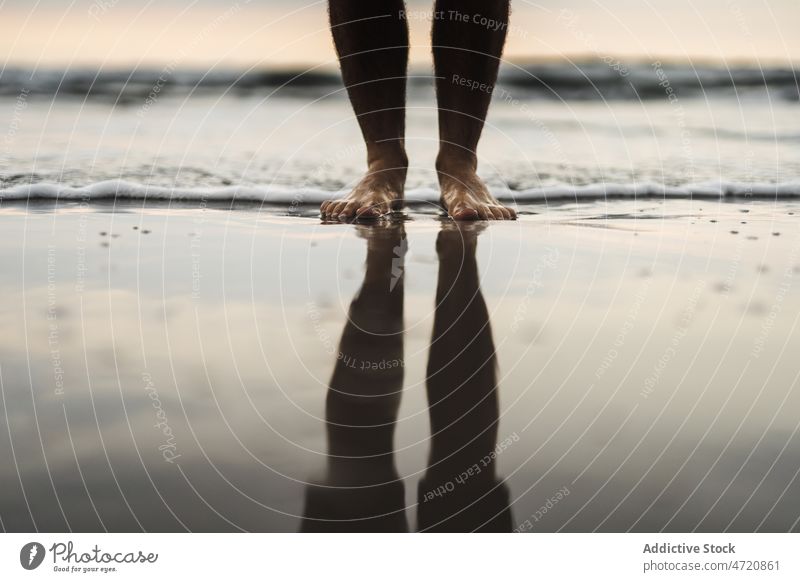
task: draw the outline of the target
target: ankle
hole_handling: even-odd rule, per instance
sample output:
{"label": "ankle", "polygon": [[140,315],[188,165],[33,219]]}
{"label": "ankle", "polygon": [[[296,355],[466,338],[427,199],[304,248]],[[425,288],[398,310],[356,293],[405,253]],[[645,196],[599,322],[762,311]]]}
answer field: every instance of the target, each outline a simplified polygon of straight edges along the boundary
{"label": "ankle", "polygon": [[405,171],[408,166],[408,158],[404,148],[400,145],[395,144],[391,145],[386,145],[370,144],[368,147],[368,155],[367,160],[369,171],[396,170],[400,170]]}
{"label": "ankle", "polygon": [[446,147],[441,147],[436,160],[436,168],[438,172],[450,174],[455,173],[462,173],[466,170],[475,173],[477,170],[477,157],[474,153],[464,149],[458,149]]}

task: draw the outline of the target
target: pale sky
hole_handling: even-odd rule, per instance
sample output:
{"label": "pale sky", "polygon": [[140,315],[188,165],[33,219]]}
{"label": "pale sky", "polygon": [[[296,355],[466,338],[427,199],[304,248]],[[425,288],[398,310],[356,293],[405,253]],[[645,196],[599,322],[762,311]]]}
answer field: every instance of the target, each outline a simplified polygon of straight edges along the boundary
{"label": "pale sky", "polygon": [[[121,66],[174,64],[178,66],[306,65],[333,64],[334,55],[327,27],[326,0],[186,0],[0,0],[0,58],[6,65],[77,66]],[[513,13],[506,54],[509,59],[556,57],[612,56],[633,59],[666,59],[783,64],[800,61],[800,0],[512,0]],[[412,12],[412,62],[427,63],[431,2],[412,0],[407,8]]]}

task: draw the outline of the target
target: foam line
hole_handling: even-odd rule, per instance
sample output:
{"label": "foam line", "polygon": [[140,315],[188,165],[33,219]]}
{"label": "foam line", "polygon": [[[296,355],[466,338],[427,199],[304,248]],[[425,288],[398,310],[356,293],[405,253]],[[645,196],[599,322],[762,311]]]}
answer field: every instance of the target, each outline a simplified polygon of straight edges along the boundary
{"label": "foam line", "polygon": [[[0,190],[0,201],[44,200],[83,201],[133,200],[175,202],[191,201],[224,202],[250,202],[298,205],[314,205],[328,199],[341,197],[345,192],[286,186],[230,186],[215,188],[189,188],[146,185],[120,180],[111,180],[80,187],[74,187],[52,183],[37,183],[14,186]],[[800,180],[777,184],[755,183],[707,182],[677,186],[666,186],[656,183],[634,183],[630,184],[602,183],[579,186],[572,186],[567,184],[520,190],[493,188],[492,192],[499,200],[522,203],[600,200],[610,198],[632,199],[637,198],[719,199],[730,198],[754,198],[767,199],[800,197]],[[419,188],[408,191],[406,197],[409,202],[437,202],[439,193],[433,188]]]}

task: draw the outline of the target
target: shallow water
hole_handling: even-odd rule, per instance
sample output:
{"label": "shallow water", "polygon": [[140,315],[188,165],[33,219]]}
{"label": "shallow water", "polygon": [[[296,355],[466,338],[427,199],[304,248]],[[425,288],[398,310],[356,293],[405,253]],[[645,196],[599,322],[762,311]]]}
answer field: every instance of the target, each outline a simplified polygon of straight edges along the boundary
{"label": "shallow water", "polygon": [[456,228],[427,206],[411,209],[405,219],[378,225],[321,224],[312,208],[192,205],[94,204],[2,205],[0,223],[5,243],[0,251],[0,314],[5,332],[0,338],[0,518],[6,531],[228,531],[480,529],[535,531],[798,531],[800,461],[797,322],[800,314],[800,202],[631,200],[520,207],[521,220]]}
{"label": "shallow water", "polygon": [[[165,95],[149,106],[140,101],[109,102],[88,98],[55,100],[29,93],[0,98],[0,198],[57,195],[44,184],[83,188],[109,181],[124,181],[123,187],[108,187],[78,194],[144,198],[205,197],[230,200],[235,188],[241,197],[285,202],[301,195],[306,203],[351,187],[363,172],[366,155],[357,123],[341,86],[322,91],[286,95],[282,92]],[[730,93],[688,94],[676,87],[680,99],[670,102],[667,93],[645,100],[562,100],[544,99],[514,85],[496,92],[478,151],[482,175],[500,197],[524,201],[575,189],[595,187],[595,199],[618,193],[633,196],[626,188],[633,184],[649,184],[653,193],[663,197],[663,189],[685,198],[689,192],[719,192],[718,183],[734,185],[741,193],[764,192],[775,195],[775,184],[796,197],[800,195],[800,103],[737,88]],[[438,147],[435,99],[427,77],[409,93],[406,140],[410,164],[407,196],[435,201],[436,179],[433,165]]]}

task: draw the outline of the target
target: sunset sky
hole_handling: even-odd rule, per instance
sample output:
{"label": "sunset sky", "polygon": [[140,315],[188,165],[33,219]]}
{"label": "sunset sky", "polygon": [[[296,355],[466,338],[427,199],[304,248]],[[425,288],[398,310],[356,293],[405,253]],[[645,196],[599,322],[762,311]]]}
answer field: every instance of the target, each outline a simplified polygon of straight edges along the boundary
{"label": "sunset sky", "polygon": [[[200,0],[181,2],[171,0],[0,0],[0,56],[6,65],[75,66],[124,66],[173,64],[181,66],[305,65],[333,64],[333,54],[327,26],[326,0]],[[800,59],[800,0],[540,0],[532,1],[514,0],[512,22],[506,54],[509,59],[598,56],[610,55],[630,59],[669,59],[714,61],[722,63],[787,64]],[[428,61],[431,1],[409,1],[408,11],[415,13],[411,23],[414,64]]]}

